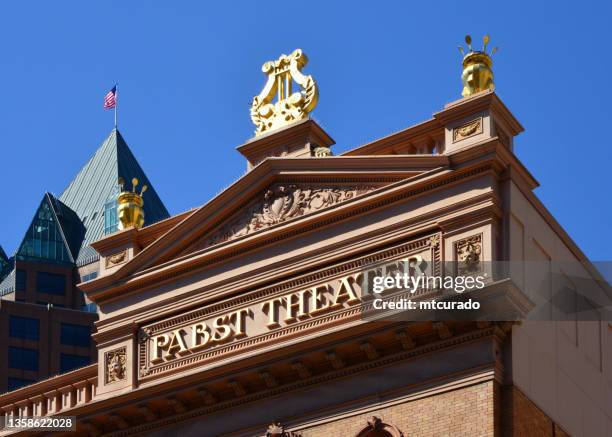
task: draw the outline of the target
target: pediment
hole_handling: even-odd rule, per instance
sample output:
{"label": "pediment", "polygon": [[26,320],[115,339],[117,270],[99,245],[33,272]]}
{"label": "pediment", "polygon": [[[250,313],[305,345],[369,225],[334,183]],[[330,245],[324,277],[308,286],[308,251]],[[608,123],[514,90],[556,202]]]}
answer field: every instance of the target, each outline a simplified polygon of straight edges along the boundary
{"label": "pediment", "polygon": [[183,255],[262,231],[290,220],[306,216],[368,193],[386,184],[374,181],[357,183],[319,182],[275,182],[260,192],[245,206],[241,208],[228,219],[206,235],[184,250],[180,255]]}
{"label": "pediment", "polygon": [[226,245],[248,240],[253,236],[271,233],[289,223],[304,220],[316,215],[324,215],[346,203],[356,201],[383,187],[448,166],[448,158],[443,156],[403,156],[334,157],[326,159],[296,158],[277,158],[267,159],[207,203],[190,214],[115,272],[112,281],[128,277],[158,265],[165,264]]}

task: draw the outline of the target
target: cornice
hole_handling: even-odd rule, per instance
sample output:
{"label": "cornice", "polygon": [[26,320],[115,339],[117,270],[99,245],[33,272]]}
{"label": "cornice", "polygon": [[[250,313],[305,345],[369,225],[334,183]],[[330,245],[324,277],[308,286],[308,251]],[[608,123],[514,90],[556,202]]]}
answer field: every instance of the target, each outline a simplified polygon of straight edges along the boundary
{"label": "cornice", "polygon": [[488,109],[492,111],[501,118],[509,129],[510,135],[515,136],[524,131],[523,127],[504,104],[494,91],[487,90],[469,97],[460,99],[454,102],[447,104],[443,110],[434,114],[434,118],[438,120],[443,124]]}
{"label": "cornice", "polygon": [[375,140],[347,151],[341,155],[346,156],[375,155],[382,150],[398,145],[417,140],[425,136],[443,136],[443,126],[437,119],[433,118],[399,131]]}
{"label": "cornice", "polygon": [[[444,156],[398,156],[394,157],[334,157],[322,159],[302,158],[269,158],[209,202],[196,210],[125,264],[113,274],[99,278],[81,285],[82,290],[87,291],[126,276],[130,272],[147,265],[147,261],[152,259],[164,249],[166,258],[176,253],[181,249],[167,250],[177,242],[183,244],[196,238],[201,232],[198,228],[207,222],[213,221],[217,223],[232,214],[236,209],[229,209],[226,205],[242,205],[248,199],[268,186],[276,179],[282,180],[286,178],[293,180],[302,178],[314,181],[328,180],[337,182],[360,181],[364,183],[370,181],[391,182],[406,178],[423,171],[448,165],[448,158]],[[106,247],[108,238],[101,245]]]}
{"label": "cornice", "polygon": [[132,244],[138,248],[138,229],[134,228],[128,228],[130,229],[121,230],[107,236],[106,236],[90,245],[99,253],[103,255],[109,251],[121,246]]}
{"label": "cornice", "polygon": [[[446,339],[436,339],[422,333],[422,338],[428,340],[409,350],[379,349],[380,357],[373,359],[365,356],[338,369],[321,369],[307,377],[283,382],[276,387],[259,389],[227,400],[213,401],[212,405],[189,406],[188,411],[177,412],[144,422],[132,422],[129,429],[104,430],[115,436],[148,431],[152,426],[156,428],[247,404],[275,396],[325,384],[338,379],[356,376],[362,373],[401,362],[421,358],[436,352],[475,342],[498,339],[504,341],[496,325],[485,328],[473,329]],[[412,325],[429,326],[428,322],[416,323],[391,324],[354,335],[321,343],[302,350],[299,355],[284,348],[283,355],[268,357],[268,361],[260,361],[253,366],[252,359],[241,362],[239,368],[221,368],[222,373],[206,371],[195,373],[187,376],[179,375],[135,388],[129,392],[119,393],[114,396],[95,399],[89,402],[61,410],[60,415],[76,415],[82,420],[88,422],[95,418],[102,418],[111,413],[120,414],[120,409],[137,405],[145,405],[149,402],[166,402],[185,392],[200,388],[207,390],[209,384],[235,377],[242,372],[256,372],[260,369],[289,363],[296,359],[345,344],[359,342],[373,334],[402,329]],[[388,394],[393,393],[393,402],[399,402],[407,396],[411,398],[428,396],[456,388],[462,385],[492,380],[492,371],[495,365],[493,355],[490,363],[464,369],[441,377],[433,377],[401,389],[391,389]],[[53,396],[65,386],[62,382],[57,381],[45,392]],[[25,401],[24,395],[0,403],[4,408]],[[29,387],[36,392],[26,399],[33,399],[43,393],[42,382]],[[65,382],[66,386],[79,384],[82,377],[76,378],[75,372],[71,372],[73,378]],[[23,391],[14,391],[11,395],[18,393],[23,395]],[[435,382],[436,389],[430,389]]]}
{"label": "cornice", "polygon": [[343,153],[344,156],[367,155],[375,155],[395,146],[420,140],[425,137],[432,137],[443,136],[443,128],[448,122],[488,109],[498,116],[508,128],[510,133],[513,137],[525,130],[505,105],[495,92],[487,90],[469,97],[460,99],[445,105],[444,109],[434,114],[433,118],[352,149]]}
{"label": "cornice", "polygon": [[103,254],[120,246],[131,244],[137,247],[145,247],[193,213],[195,210],[189,210],[142,228],[140,229],[132,228],[121,230],[106,236],[90,244],[98,253]]}
{"label": "cornice", "polygon": [[[299,233],[318,231],[324,226],[368,213],[376,209],[460,183],[465,179],[487,173],[487,166],[481,166],[470,169],[462,169],[455,172],[441,172],[450,177],[445,180],[439,180],[437,172],[430,173],[426,181],[416,177],[412,181],[404,181],[377,191],[376,195],[365,195],[295,221],[286,223],[272,230],[266,231],[195,253],[161,266],[157,266],[151,270],[138,273],[127,283],[113,289],[101,290],[105,295],[109,291],[122,297],[130,290],[142,290],[146,283],[158,285],[170,280],[176,280],[180,275],[181,268],[192,274],[199,268],[203,268],[235,256],[243,255],[247,251],[261,248],[273,242],[293,237]],[[429,218],[421,216],[412,218],[413,223],[420,223]],[[457,210],[459,206],[455,205],[443,211]],[[250,284],[257,280],[253,272],[250,278]],[[439,213],[431,213],[431,221]],[[406,226],[402,223],[397,223],[396,227]],[[406,236],[405,228],[400,235]],[[493,203],[483,204],[486,208]],[[100,293],[96,299],[102,298]],[[325,257],[325,262],[331,261]]]}
{"label": "cornice", "polygon": [[247,156],[255,152],[264,152],[293,142],[302,140],[307,136],[311,137],[320,141],[322,146],[330,146],[336,143],[330,135],[321,128],[313,119],[308,118],[303,120],[296,122],[281,129],[274,130],[251,139],[236,148],[242,155]]}
{"label": "cornice", "polygon": [[537,188],[540,184],[535,178],[512,152],[500,142],[499,137],[492,137],[456,150],[448,154],[449,159],[452,167],[462,166],[471,163],[489,161],[493,155],[498,164],[497,169],[501,171],[510,167],[514,168],[517,175],[519,175],[530,190]]}
{"label": "cornice", "polygon": [[[470,177],[475,168],[489,168],[495,174],[501,174],[508,165],[518,163],[517,159],[494,138],[479,144],[461,149],[446,157],[456,169],[452,171],[440,169],[424,173],[380,188],[372,192],[306,216],[300,217],[238,239],[188,254],[140,271],[132,275],[129,281],[121,283],[119,275],[110,275],[83,285],[82,289],[89,293],[90,297],[95,300],[110,298],[109,292],[113,289],[113,294],[124,293],[137,288],[144,289],[149,284],[159,284],[181,276],[181,269],[188,269],[193,273],[207,266],[280,240],[313,231],[313,225],[317,228],[359,215],[404,199],[436,190],[462,179]],[[186,241],[184,235],[174,235],[175,239],[180,242]],[[536,182],[526,172],[525,177],[533,186]],[[499,199],[494,204],[499,214],[501,209]],[[524,168],[516,165],[517,171],[521,172]],[[309,158],[296,161],[311,161]]]}

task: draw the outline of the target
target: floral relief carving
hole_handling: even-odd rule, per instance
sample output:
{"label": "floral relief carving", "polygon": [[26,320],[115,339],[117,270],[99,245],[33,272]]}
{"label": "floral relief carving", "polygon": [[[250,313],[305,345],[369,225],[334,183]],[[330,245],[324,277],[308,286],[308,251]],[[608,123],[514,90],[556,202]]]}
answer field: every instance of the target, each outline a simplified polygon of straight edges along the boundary
{"label": "floral relief carving", "polygon": [[127,366],[126,347],[122,347],[105,353],[105,364],[106,368],[105,375],[106,384],[108,384],[126,379],[127,371]]}
{"label": "floral relief carving", "polygon": [[301,434],[296,433],[291,431],[285,431],[283,426],[280,423],[276,422],[267,427],[268,428],[265,437],[301,437]]}
{"label": "floral relief carving", "polygon": [[318,187],[314,188],[310,186],[293,184],[276,184],[266,190],[262,197],[249,206],[246,211],[237,218],[224,225],[209,238],[199,245],[197,249],[205,248],[209,246],[238,238],[283,222],[293,218],[303,216],[353,198],[371,191],[376,188],[371,186],[335,187]]}
{"label": "floral relief carving", "polygon": [[440,244],[440,236],[439,234],[435,234],[428,238],[428,244],[433,248],[438,248]]}
{"label": "floral relief carving", "polygon": [[453,142],[456,142],[472,136],[477,134],[482,133],[482,118],[478,118],[463,126],[453,129]]}

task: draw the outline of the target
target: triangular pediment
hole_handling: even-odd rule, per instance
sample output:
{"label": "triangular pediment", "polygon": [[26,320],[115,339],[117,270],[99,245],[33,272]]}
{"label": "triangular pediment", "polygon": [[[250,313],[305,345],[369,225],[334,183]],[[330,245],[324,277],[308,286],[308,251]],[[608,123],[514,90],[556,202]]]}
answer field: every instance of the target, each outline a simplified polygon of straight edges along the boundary
{"label": "triangular pediment", "polygon": [[345,183],[335,182],[296,182],[287,181],[273,183],[253,197],[247,205],[241,208],[221,224],[181,252],[181,256],[190,253],[266,230],[280,224],[324,210],[338,204],[368,193],[386,184],[382,181]]}
{"label": "triangular pediment", "polygon": [[216,197],[195,211],[147,247],[115,273],[117,279],[148,269],[154,266],[202,253],[224,245],[237,244],[257,236],[268,235],[287,225],[305,220],[323,220],[325,215],[349,202],[355,202],[384,187],[447,166],[447,157],[430,156],[401,156],[335,157],[326,159],[278,158],[268,159],[246,174]]}

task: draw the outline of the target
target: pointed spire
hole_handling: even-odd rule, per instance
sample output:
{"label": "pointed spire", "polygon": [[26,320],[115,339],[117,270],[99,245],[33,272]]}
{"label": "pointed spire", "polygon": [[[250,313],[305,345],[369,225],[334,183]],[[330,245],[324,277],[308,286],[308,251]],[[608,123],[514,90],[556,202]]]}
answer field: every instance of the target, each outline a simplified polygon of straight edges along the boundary
{"label": "pointed spire", "polygon": [[117,182],[120,176],[129,179],[135,177],[143,184],[147,185],[148,189],[144,195],[144,211],[147,218],[147,224],[151,224],[170,216],[167,210],[118,129],[114,128],[89,160],[83,167],[59,198],[60,201],[75,212],[85,227],[85,235],[75,260],[80,265],[97,259],[98,253],[89,245],[104,236],[108,224],[105,218],[105,211],[110,211],[114,208],[119,189]]}

